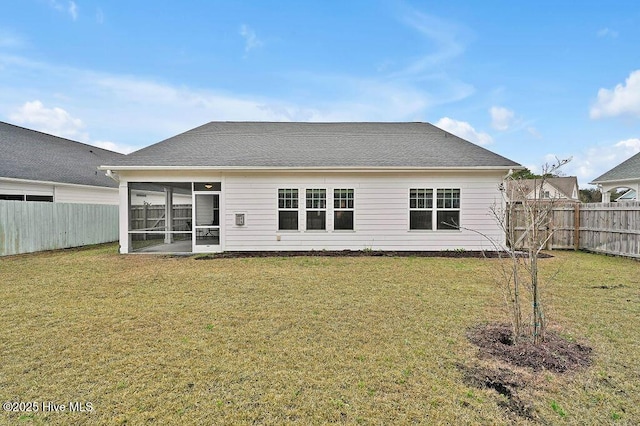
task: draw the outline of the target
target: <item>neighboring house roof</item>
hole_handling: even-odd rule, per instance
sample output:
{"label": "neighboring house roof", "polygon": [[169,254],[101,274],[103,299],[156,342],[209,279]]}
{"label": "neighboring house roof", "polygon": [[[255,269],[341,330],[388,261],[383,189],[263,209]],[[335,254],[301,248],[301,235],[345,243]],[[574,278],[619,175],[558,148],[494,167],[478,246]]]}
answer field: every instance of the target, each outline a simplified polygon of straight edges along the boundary
{"label": "neighboring house roof", "polygon": [[0,178],[7,178],[75,184],[105,187],[118,187],[117,182],[106,176],[104,172],[98,171],[97,167],[102,164],[118,160],[125,155],[82,143],[5,123],[0,121]]}
{"label": "neighboring house roof", "polygon": [[520,168],[519,164],[449,133],[428,123],[311,123],[289,122],[212,122],[132,153],[111,163],[103,162],[103,169],[152,168],[333,168],[412,168]]}
{"label": "neighboring house roof", "polygon": [[[550,177],[544,178],[544,184],[551,186],[561,195],[559,199],[566,199],[578,201],[578,182],[576,176],[569,176],[567,177]],[[513,193],[514,201],[520,201],[524,198],[533,198],[534,189],[539,191],[543,181],[542,179],[520,179],[522,180],[509,181],[507,186],[509,193],[508,195]]]}
{"label": "neighboring house roof", "polygon": [[630,189],[623,194],[614,201],[636,201],[637,199],[637,194],[635,190],[631,189]]}
{"label": "neighboring house roof", "polygon": [[640,153],[638,153],[592,181],[591,184],[599,184],[618,181],[640,180]]}
{"label": "neighboring house roof", "polygon": [[554,177],[548,178],[544,181],[556,188],[565,198],[578,200],[578,182],[576,176],[568,176],[566,177]]}

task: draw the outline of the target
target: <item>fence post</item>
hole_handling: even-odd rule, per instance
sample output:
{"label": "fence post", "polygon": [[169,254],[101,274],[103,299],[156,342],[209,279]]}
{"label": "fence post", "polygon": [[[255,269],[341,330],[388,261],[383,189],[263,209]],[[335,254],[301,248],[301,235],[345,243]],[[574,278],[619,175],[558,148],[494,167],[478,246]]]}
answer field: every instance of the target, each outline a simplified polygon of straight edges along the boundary
{"label": "fence post", "polygon": [[581,227],[580,218],[580,203],[575,203],[574,206],[574,250],[577,250],[576,251],[580,249],[580,225]]}
{"label": "fence post", "polygon": [[[142,229],[146,230],[148,225],[147,226],[148,212],[148,204],[145,202],[143,205],[143,220]],[[143,240],[147,240],[147,235],[145,232],[143,235]]]}

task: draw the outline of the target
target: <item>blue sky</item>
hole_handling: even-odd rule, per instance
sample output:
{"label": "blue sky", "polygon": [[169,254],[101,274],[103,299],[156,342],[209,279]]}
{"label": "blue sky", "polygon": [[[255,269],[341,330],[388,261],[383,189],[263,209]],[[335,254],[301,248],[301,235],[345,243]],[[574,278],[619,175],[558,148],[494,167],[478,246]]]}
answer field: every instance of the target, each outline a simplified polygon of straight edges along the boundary
{"label": "blue sky", "polygon": [[232,1],[4,0],[0,22],[0,120],[123,152],[136,150],[212,120],[325,121],[427,121],[536,170],[556,157],[572,159],[563,172],[577,175],[581,186],[640,150],[640,4],[636,1],[330,1],[236,2]]}

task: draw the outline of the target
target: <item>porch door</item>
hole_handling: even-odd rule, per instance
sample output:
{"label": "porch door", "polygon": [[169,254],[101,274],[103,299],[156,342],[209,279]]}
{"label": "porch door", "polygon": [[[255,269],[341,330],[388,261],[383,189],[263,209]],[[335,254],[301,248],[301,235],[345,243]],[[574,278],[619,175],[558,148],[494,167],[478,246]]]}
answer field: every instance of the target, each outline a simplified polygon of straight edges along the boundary
{"label": "porch door", "polygon": [[221,251],[220,238],[221,229],[220,224],[220,193],[194,193],[194,232],[193,236],[194,240],[193,249],[194,252],[210,252]]}

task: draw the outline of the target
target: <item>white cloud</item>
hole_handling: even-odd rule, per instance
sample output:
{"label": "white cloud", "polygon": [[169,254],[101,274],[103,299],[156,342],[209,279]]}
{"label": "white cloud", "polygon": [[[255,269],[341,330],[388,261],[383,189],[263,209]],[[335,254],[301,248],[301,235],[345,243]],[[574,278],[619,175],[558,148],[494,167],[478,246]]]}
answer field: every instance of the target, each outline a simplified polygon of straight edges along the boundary
{"label": "white cloud", "polygon": [[542,136],[536,128],[532,126],[530,126],[526,128],[526,131],[532,136],[538,139],[542,138]]}
{"label": "white cloud", "polygon": [[492,137],[486,133],[476,131],[469,123],[452,119],[448,117],[443,117],[435,123],[435,125],[459,137],[479,145],[487,145],[492,143],[493,141]]}
{"label": "white cloud", "polygon": [[640,151],[640,139],[636,138],[632,138],[618,142],[614,146],[618,148],[624,149],[626,153],[630,156],[634,155]]}
{"label": "white cloud", "polygon": [[618,84],[611,90],[602,88],[598,91],[597,100],[590,110],[590,117],[593,119],[624,115],[628,115],[640,117],[640,69],[632,72],[626,80],[624,84]]}
{"label": "white cloud", "polygon": [[69,13],[70,17],[75,21],[78,17],[78,9],[76,3],[73,1],[68,1],[66,8],[62,3],[57,0],[49,0],[48,2],[49,6],[56,10]]}
{"label": "white cloud", "polygon": [[494,106],[490,108],[490,113],[492,120],[492,127],[497,130],[504,131],[508,130],[512,124],[515,116],[514,112],[506,108]]}
{"label": "white cloud", "polygon": [[598,37],[602,37],[600,38],[606,37],[613,38],[617,38],[619,34],[618,31],[613,30],[609,28],[606,27],[601,29],[596,33]]}
{"label": "white cloud", "polygon": [[436,47],[428,50],[430,53],[421,57],[401,72],[401,74],[418,74],[449,62],[453,59],[461,55],[465,50],[465,44],[464,40],[468,37],[467,32],[464,28],[449,21],[414,10],[411,10],[402,18],[405,23],[428,39]]}
{"label": "white cloud", "polygon": [[581,186],[585,185],[589,182],[636,154],[640,151],[640,139],[636,138],[616,142],[615,144],[590,147],[583,153],[575,155],[570,163],[567,164],[565,172],[568,175],[573,175],[577,176]]}
{"label": "white cloud", "polygon": [[99,24],[103,24],[105,18],[103,10],[100,8],[99,7],[96,11],[96,22]]}
{"label": "white cloud", "polygon": [[136,148],[130,146],[118,144],[113,142],[107,141],[92,141],[91,144],[100,148],[125,154],[128,154],[136,150]]}
{"label": "white cloud", "polygon": [[244,24],[240,28],[240,34],[245,41],[245,52],[249,52],[251,50],[262,46],[263,42],[258,38],[254,30]]}
{"label": "white cloud", "polygon": [[77,20],[78,16],[78,12],[76,3],[73,1],[69,1],[68,11],[70,15],[74,21]]}
{"label": "white cloud", "polygon": [[46,108],[41,101],[37,101],[27,102],[9,115],[10,119],[16,123],[32,129],[57,136],[87,143],[102,148],[127,154],[135,150],[133,147],[108,141],[91,141],[88,133],[83,131],[84,127],[84,123],[79,119],[72,116],[65,110],[58,107],[50,108]]}
{"label": "white cloud", "polygon": [[86,141],[88,138],[87,134],[82,132],[84,125],[81,120],[73,117],[65,110],[58,107],[50,108],[46,108],[41,101],[37,100],[31,102],[27,102],[9,115],[10,119],[19,124],[27,126],[43,132],[67,138]]}

